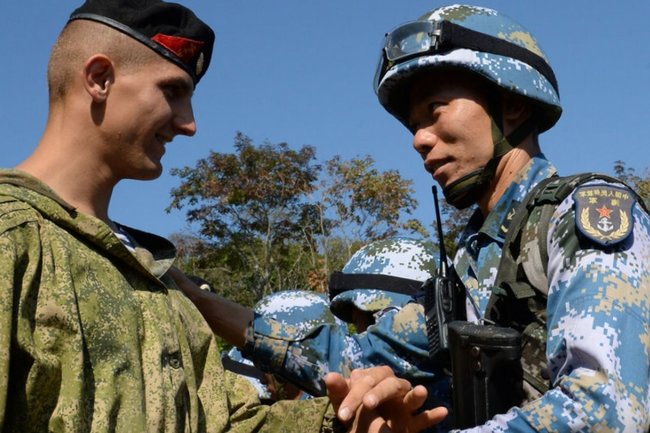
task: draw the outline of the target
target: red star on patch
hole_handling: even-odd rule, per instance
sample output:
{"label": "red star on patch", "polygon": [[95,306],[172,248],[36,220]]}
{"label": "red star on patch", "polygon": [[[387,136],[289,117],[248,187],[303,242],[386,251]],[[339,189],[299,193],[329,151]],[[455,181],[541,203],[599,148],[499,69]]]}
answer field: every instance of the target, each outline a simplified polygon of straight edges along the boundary
{"label": "red star on patch", "polygon": [[611,217],[612,209],[610,209],[603,205],[601,208],[595,209],[598,211],[599,215],[601,218],[606,217],[604,218],[609,218]]}

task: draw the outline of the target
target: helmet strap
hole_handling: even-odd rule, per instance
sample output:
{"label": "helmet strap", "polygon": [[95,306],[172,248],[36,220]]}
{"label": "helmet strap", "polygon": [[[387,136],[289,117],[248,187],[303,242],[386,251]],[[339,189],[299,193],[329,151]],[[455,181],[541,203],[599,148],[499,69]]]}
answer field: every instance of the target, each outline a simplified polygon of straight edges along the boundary
{"label": "helmet strap", "polygon": [[459,209],[464,209],[475,203],[487,189],[493,180],[498,164],[503,156],[522,142],[524,138],[532,132],[536,124],[531,115],[506,137],[503,132],[503,124],[500,98],[492,97],[490,101],[490,112],[493,148],[493,156],[484,167],[479,168],[453,182],[443,189],[443,193],[448,203]]}

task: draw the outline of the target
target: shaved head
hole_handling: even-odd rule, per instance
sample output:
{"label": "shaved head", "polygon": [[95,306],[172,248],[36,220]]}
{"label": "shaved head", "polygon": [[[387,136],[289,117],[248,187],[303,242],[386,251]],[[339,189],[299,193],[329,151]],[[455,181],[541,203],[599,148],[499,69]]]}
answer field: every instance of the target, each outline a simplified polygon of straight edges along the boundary
{"label": "shaved head", "polygon": [[66,95],[75,75],[81,71],[86,60],[94,54],[104,54],[111,59],[116,70],[128,71],[130,69],[161,59],[159,55],[149,48],[129,36],[106,25],[88,20],[76,20],[68,23],[59,36],[52,49],[48,66],[48,88],[51,103],[59,101]]}

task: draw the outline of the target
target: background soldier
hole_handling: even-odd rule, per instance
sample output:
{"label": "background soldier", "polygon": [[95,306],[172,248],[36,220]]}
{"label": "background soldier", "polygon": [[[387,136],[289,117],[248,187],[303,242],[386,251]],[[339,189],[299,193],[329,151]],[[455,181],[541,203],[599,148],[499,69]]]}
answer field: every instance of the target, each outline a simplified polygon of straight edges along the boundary
{"label": "background soldier", "polygon": [[[196,304],[201,308],[206,308],[214,331],[242,349],[242,353],[264,371],[283,377],[313,395],[325,395],[323,379],[328,372],[335,371],[347,376],[355,369],[379,365],[389,366],[397,376],[426,387],[429,392],[429,400],[424,407],[450,406],[449,380],[440,367],[428,358],[424,311],[421,305],[412,301],[424,282],[436,273],[436,263],[439,259],[438,249],[430,242],[400,237],[373,242],[361,248],[351,257],[342,270],[333,274],[330,280],[331,305],[327,311],[323,311],[320,302],[314,302],[315,293],[279,292],[264,299],[257,305],[255,314],[240,306],[242,313],[234,315],[238,321],[222,318],[218,311],[228,309],[226,301],[211,297],[208,302],[198,289],[188,281],[181,280],[180,285],[189,297],[203,299],[203,304]],[[354,324],[357,332],[352,334],[347,324]],[[333,320],[334,314],[345,321]]]}

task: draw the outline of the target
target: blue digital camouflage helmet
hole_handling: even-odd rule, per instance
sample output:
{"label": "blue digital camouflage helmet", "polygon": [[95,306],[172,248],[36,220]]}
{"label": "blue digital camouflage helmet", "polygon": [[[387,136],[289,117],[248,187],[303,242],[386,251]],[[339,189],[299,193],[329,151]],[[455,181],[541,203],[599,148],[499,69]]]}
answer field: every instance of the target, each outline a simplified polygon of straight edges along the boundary
{"label": "blue digital camouflage helmet", "polygon": [[[345,323],[332,314],[329,307],[329,301],[326,294],[303,290],[288,290],[273,293],[265,297],[255,305],[254,311],[258,314],[274,320],[281,326],[276,330],[278,336],[298,333],[306,336],[318,329],[322,325],[333,325],[345,327]],[[301,392],[299,388],[282,379],[281,374],[277,373],[270,377],[276,398],[289,399],[296,399],[296,393]],[[307,399],[313,397],[303,390],[299,395],[299,399]]]}
{"label": "blue digital camouflage helmet", "polygon": [[254,311],[263,316],[271,318],[283,325],[287,325],[303,333],[308,332],[322,324],[343,324],[340,320],[331,313],[327,296],[324,294],[311,291],[301,290],[287,290],[273,293],[260,300],[254,307]]}
{"label": "blue digital camouflage helmet", "polygon": [[[373,84],[375,91],[382,106],[408,128],[409,87],[416,78],[442,70],[463,70],[484,81],[488,95],[489,111],[493,125],[494,156],[485,166],[464,176],[443,189],[447,202],[461,209],[473,204],[490,183],[500,158],[519,143],[533,130],[542,132],[552,127],[558,120],[562,111],[556,77],[540,45],[531,33],[518,23],[501,13],[488,8],[464,5],[452,5],[434,9],[414,21],[400,25],[385,35]],[[506,137],[503,133],[501,91],[518,95],[529,102],[534,114]]]}
{"label": "blue digital camouflage helmet", "polygon": [[398,308],[409,302],[426,280],[436,273],[436,264],[439,260],[438,248],[430,242],[402,237],[396,237],[370,243],[357,251],[349,260],[340,272],[334,272],[330,278],[329,291],[331,302],[330,309],[336,316],[349,323],[353,323],[352,313],[355,308],[365,312],[376,313],[391,308]]}
{"label": "blue digital camouflage helmet", "polygon": [[[330,312],[328,299],[325,294],[302,290],[288,290],[273,293],[260,300],[254,307],[255,313],[272,319],[282,326],[307,334],[312,330],[323,324],[346,326]],[[273,375],[266,373],[254,366],[252,362],[243,356],[239,350],[233,348],[221,357],[225,368],[246,377],[256,389],[261,400],[296,399],[294,398],[307,399],[312,397],[310,395],[287,383],[277,374]]]}

